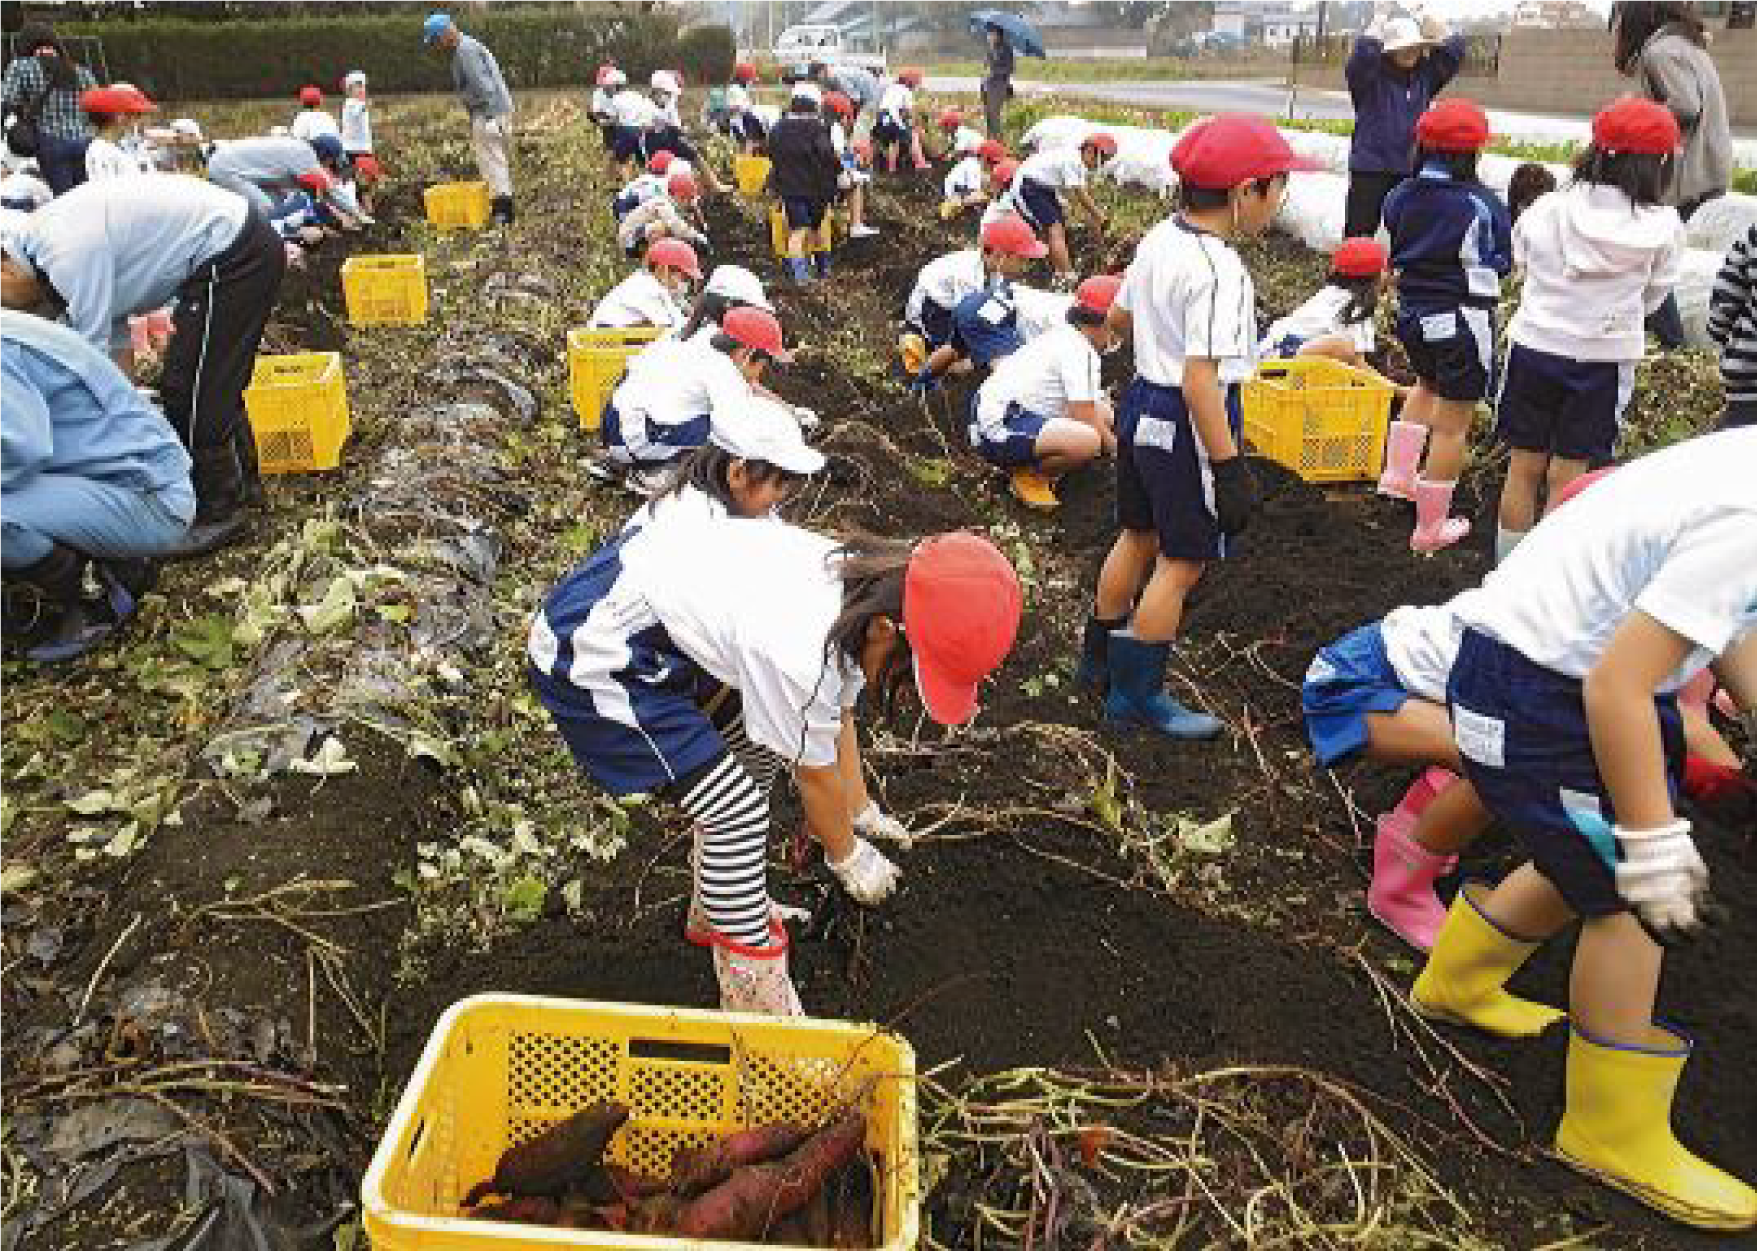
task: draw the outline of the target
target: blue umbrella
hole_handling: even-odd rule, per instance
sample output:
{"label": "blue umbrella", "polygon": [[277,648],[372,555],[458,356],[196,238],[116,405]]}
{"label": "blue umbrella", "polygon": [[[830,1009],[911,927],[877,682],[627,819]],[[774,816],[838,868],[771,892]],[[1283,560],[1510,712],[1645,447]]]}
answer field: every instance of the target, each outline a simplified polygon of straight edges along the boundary
{"label": "blue umbrella", "polygon": [[969,18],[971,33],[983,37],[988,27],[998,28],[1017,53],[1046,59],[1047,54],[1040,36],[1028,22],[1014,14],[996,10],[978,10]]}

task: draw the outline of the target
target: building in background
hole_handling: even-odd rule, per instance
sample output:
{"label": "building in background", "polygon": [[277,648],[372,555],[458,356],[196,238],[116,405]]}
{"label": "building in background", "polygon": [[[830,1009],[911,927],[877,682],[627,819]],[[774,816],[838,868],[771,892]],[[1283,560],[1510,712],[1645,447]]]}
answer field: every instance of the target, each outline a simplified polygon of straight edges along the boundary
{"label": "building in background", "polygon": [[1514,9],[1512,23],[1514,27],[1534,27],[1552,29],[1577,28],[1603,28],[1607,19],[1604,13],[1580,0],[1522,0]]}

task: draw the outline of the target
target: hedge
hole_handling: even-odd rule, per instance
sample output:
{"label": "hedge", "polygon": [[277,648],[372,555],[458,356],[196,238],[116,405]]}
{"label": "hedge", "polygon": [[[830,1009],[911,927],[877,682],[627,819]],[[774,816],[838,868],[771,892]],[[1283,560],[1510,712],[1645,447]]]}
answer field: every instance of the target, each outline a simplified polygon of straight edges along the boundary
{"label": "hedge", "polygon": [[[212,22],[153,18],[59,25],[62,34],[100,37],[113,80],[132,82],[158,100],[290,97],[308,82],[336,91],[345,72],[363,69],[376,92],[447,91],[451,82],[445,57],[420,45],[420,23],[428,10],[411,4],[406,13]],[[492,49],[512,89],[589,84],[598,64],[612,58],[638,83],[656,68],[681,69],[688,83],[724,82],[733,63],[733,36],[725,27],[696,27],[682,33],[676,13],[605,4],[586,7],[522,9],[499,5],[459,14],[459,25]]]}

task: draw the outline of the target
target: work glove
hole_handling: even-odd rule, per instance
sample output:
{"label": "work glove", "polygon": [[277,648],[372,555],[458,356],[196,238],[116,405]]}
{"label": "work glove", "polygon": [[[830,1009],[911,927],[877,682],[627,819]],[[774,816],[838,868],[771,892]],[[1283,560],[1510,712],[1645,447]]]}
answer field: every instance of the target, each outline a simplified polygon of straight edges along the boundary
{"label": "work glove", "polygon": [[894,843],[903,850],[909,850],[914,841],[914,834],[896,818],[883,812],[875,801],[870,800],[865,808],[852,819],[852,825],[857,832],[873,838]]}
{"label": "work glove", "polygon": [[1665,942],[1694,930],[1702,921],[1709,873],[1690,836],[1691,822],[1679,819],[1656,829],[1634,831],[1618,825],[1611,830],[1620,854],[1614,871],[1618,894],[1633,907],[1641,923],[1658,941]]}
{"label": "work glove", "polygon": [[852,175],[844,169],[837,177],[837,185],[840,190],[847,191],[851,189],[853,185]]}
{"label": "work glove", "polygon": [[857,835],[854,839],[854,846],[848,857],[840,862],[828,861],[829,867],[849,895],[862,904],[875,905],[887,898],[896,888],[901,871],[868,842]]}
{"label": "work glove", "polygon": [[820,419],[816,411],[808,407],[795,405],[792,409],[793,414],[801,429],[807,431],[815,430],[820,424]]}
{"label": "work glove", "polygon": [[1256,485],[1243,457],[1236,454],[1231,458],[1210,462],[1213,479],[1215,512],[1219,530],[1227,537],[1235,536],[1245,530],[1257,502]]}
{"label": "work glove", "polygon": [[938,376],[933,373],[930,365],[924,365],[911,381],[908,388],[911,395],[924,398],[939,386],[940,382]]}

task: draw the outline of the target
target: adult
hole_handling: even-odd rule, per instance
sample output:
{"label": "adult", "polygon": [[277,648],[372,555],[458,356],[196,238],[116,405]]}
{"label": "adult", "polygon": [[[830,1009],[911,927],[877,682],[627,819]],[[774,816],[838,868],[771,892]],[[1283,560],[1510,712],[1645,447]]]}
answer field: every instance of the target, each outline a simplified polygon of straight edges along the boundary
{"label": "adult", "polygon": [[273,218],[281,201],[302,190],[336,202],[334,206],[349,219],[364,216],[353,196],[337,180],[345,159],[340,138],[325,134],[308,141],[287,136],[263,136],[217,142],[208,158],[207,175],[211,182],[242,197],[266,218]]}
{"label": "adult", "polygon": [[514,201],[510,167],[512,98],[495,56],[479,41],[461,32],[449,14],[433,13],[423,22],[423,43],[437,48],[449,56],[454,87],[470,119],[472,147],[481,177],[490,187],[493,220],[508,226],[514,222]]}
{"label": "adult", "polygon": [[[1635,80],[1644,94],[1669,108],[1678,123],[1683,138],[1665,198],[1686,222],[1706,202],[1727,192],[1732,165],[1732,139],[1723,89],[1715,65],[1706,50],[1707,36],[1693,4],[1640,2],[1614,4],[1611,19],[1614,64],[1620,73]],[[1650,316],[1648,324],[1666,350],[1681,348],[1686,342],[1675,294]]]}
{"label": "adult", "polygon": [[81,106],[81,93],[98,85],[91,72],[71,59],[50,26],[30,23],[21,30],[16,44],[23,53],[8,65],[0,82],[0,103],[6,113],[36,128],[37,144],[35,153],[41,173],[56,196],[85,180],[84,150],[94,132]]}
{"label": "adult", "polygon": [[1371,237],[1379,228],[1384,201],[1392,188],[1411,174],[1415,148],[1415,124],[1434,98],[1457,75],[1466,49],[1462,35],[1449,35],[1443,22],[1429,15],[1419,22],[1404,16],[1373,23],[1356,41],[1344,71],[1356,119],[1350,149],[1344,237]]}
{"label": "adult", "polygon": [[852,126],[857,127],[865,126],[861,134],[870,134],[871,127],[882,93],[880,81],[873,73],[858,65],[846,64],[831,66],[823,62],[814,62],[810,68],[810,77],[827,92],[841,92],[853,105]]}
{"label": "adult", "polygon": [[6,308],[25,309],[57,303],[71,328],[99,351],[126,349],[129,317],[175,303],[172,336],[165,353],[160,386],[166,416],[195,461],[196,521],[176,555],[196,555],[233,539],[244,527],[243,507],[256,479],[256,448],[242,402],[286,265],[285,248],[267,221],[241,197],[204,180],[181,175],[143,173],[138,177],[83,184],[36,212],[6,223],[0,292]]}
{"label": "adult", "polygon": [[[195,510],[189,457],[166,420],[105,355],[69,329],[21,312],[0,314],[5,339],[0,347],[0,510],[5,516],[0,554],[7,582],[32,587],[37,610],[21,623],[27,657],[40,661],[65,661],[86,652],[129,616],[154,579],[150,560],[179,543]],[[83,587],[88,564],[94,560],[105,603],[87,602]]]}
{"label": "adult", "polygon": [[1000,25],[990,24],[986,26],[987,45],[985,55],[986,72],[981,87],[987,138],[998,140],[1003,137],[1003,106],[1013,96],[1012,77],[1015,67],[1014,49]]}

